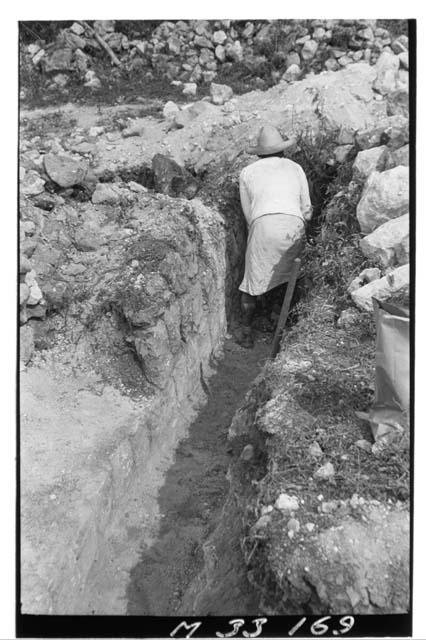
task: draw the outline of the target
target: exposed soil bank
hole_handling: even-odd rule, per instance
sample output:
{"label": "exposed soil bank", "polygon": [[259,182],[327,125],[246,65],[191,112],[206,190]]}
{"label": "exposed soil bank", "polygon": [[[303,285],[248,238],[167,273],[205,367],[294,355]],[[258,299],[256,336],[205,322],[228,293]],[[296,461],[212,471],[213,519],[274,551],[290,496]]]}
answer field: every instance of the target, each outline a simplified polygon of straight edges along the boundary
{"label": "exposed soil bank", "polygon": [[[157,539],[152,545],[142,544],[140,560],[131,573],[131,580],[127,590],[128,600],[127,613],[138,615],[171,615],[191,613],[182,602],[186,589],[203,567],[202,544],[218,524],[229,487],[226,475],[231,458],[239,452],[230,450],[227,438],[229,426],[236,410],[240,405],[254,378],[260,371],[268,355],[269,345],[260,337],[253,350],[245,350],[228,339],[224,346],[224,355],[208,383],[208,400],[190,427],[187,438],[181,442],[177,449],[174,463],[167,472],[165,481],[158,495],[161,523]],[[251,612],[256,608],[257,598],[246,580],[234,592],[234,600],[227,603],[234,613]]]}

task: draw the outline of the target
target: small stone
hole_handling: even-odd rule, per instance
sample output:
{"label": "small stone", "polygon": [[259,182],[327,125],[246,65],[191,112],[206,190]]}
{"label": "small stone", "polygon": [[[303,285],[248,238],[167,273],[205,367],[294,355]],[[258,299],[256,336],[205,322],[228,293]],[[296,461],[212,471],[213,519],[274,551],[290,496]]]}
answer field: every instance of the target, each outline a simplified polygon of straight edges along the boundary
{"label": "small stone", "polygon": [[295,81],[299,78],[301,74],[301,70],[299,66],[296,64],[291,64],[287,69],[282,76],[282,79],[287,82],[290,82]]}
{"label": "small stone", "polygon": [[282,511],[296,511],[299,507],[299,503],[297,497],[288,495],[289,494],[282,493],[277,499],[275,503],[276,508]]}
{"label": "small stone", "polygon": [[266,514],[261,516],[253,526],[252,528],[252,532],[254,533],[262,529],[266,528],[269,524],[271,520],[271,515]]}
{"label": "small stone", "polygon": [[316,52],[318,48],[318,44],[319,43],[314,40],[309,40],[305,42],[301,51],[301,55],[304,60],[310,60],[314,57]]}
{"label": "small stone", "polygon": [[371,453],[372,447],[372,443],[364,439],[360,439],[355,442],[355,445],[360,449],[368,453]]}
{"label": "small stone", "polygon": [[88,70],[85,75],[84,77],[85,79],[84,86],[86,86],[93,89],[97,89],[101,88],[102,84],[100,80],[96,75],[96,73],[92,70]]}
{"label": "small stone", "polygon": [[167,119],[173,119],[179,112],[179,108],[177,104],[172,101],[168,101],[164,106],[163,111],[163,116]]}
{"label": "small stone", "polygon": [[329,514],[336,510],[338,506],[338,504],[336,501],[332,500],[333,501],[326,501],[321,503],[321,512],[327,514]]}
{"label": "small stone", "polygon": [[224,62],[226,58],[226,55],[225,48],[220,44],[216,46],[215,51],[215,55],[217,59],[221,62]]}
{"label": "small stone", "polygon": [[143,120],[136,120],[122,131],[122,136],[125,138],[137,136],[142,136],[144,132]]}
{"label": "small stone", "polygon": [[319,480],[321,481],[325,480],[329,480],[333,478],[335,474],[335,472],[333,464],[329,462],[327,462],[314,473],[314,477]]}
{"label": "small stone", "polygon": [[88,132],[90,137],[96,137],[104,133],[105,132],[105,128],[102,126],[93,126],[91,127],[90,127]]}
{"label": "small stone", "polygon": [[244,448],[241,453],[240,458],[245,461],[250,461],[254,456],[254,449],[253,445],[249,444],[247,444]]}
{"label": "small stone", "polygon": [[75,34],[79,36],[83,35],[85,31],[84,27],[78,23],[76,22],[74,22],[69,29]]}
{"label": "small stone", "polygon": [[27,300],[27,305],[32,306],[36,305],[41,301],[43,296],[40,288],[36,282],[29,287],[29,296]]}
{"label": "small stone", "polygon": [[323,453],[322,449],[318,442],[314,441],[309,447],[308,451],[310,456],[315,457],[313,458],[318,458],[322,457]]}
{"label": "small stone", "polygon": [[289,531],[294,531],[296,534],[300,529],[300,522],[296,519],[291,517],[287,524],[287,527]]}
{"label": "small stone", "polygon": [[21,182],[21,187],[22,193],[29,196],[41,194],[44,190],[45,181],[40,177],[39,173],[33,170],[30,170],[26,172],[24,179]]}
{"label": "small stone", "polygon": [[347,159],[349,154],[352,150],[355,147],[351,144],[346,144],[348,145],[340,145],[335,148],[334,153],[335,160],[340,164],[346,162]]}
{"label": "small stone", "polygon": [[120,191],[115,185],[107,183],[98,183],[93,194],[91,199],[93,204],[117,204],[121,199]]}
{"label": "small stone", "polygon": [[222,45],[227,39],[227,35],[226,34],[223,30],[218,30],[213,33],[213,42],[218,45]]}
{"label": "small stone", "polygon": [[127,186],[128,186],[129,189],[134,192],[139,193],[147,192],[148,190],[146,187],[136,182],[132,181],[130,181]]}
{"label": "small stone", "polygon": [[193,82],[189,82],[184,84],[182,92],[185,95],[195,96],[197,93],[197,84]]}
{"label": "small stone", "polygon": [[210,96],[211,94],[213,104],[222,105],[233,97],[233,92],[232,88],[227,85],[221,84],[211,83],[210,88]]}
{"label": "small stone", "polygon": [[225,50],[227,58],[235,62],[240,62],[243,58],[243,50],[241,45],[238,40],[233,43],[234,44],[228,43],[225,46]]}

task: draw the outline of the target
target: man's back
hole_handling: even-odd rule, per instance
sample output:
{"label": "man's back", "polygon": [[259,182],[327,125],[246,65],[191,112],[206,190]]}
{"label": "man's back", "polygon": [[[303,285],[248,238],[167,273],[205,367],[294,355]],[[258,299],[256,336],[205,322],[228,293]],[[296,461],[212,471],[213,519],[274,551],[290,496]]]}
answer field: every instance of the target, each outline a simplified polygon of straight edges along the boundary
{"label": "man's back", "polygon": [[272,157],[261,159],[243,169],[240,176],[240,183],[241,199],[245,215],[249,224],[258,217],[270,213],[285,213],[295,215],[304,218],[310,208],[310,201],[308,183],[302,168],[296,163],[286,158]]}

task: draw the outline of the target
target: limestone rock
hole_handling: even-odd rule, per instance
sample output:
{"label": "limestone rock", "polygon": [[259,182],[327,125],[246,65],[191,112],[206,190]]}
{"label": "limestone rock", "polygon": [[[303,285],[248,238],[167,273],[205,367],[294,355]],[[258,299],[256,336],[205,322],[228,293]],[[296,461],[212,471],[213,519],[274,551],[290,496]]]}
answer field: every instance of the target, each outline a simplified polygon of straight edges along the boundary
{"label": "limestone rock", "polygon": [[374,171],[378,171],[379,172],[385,169],[389,153],[388,147],[384,145],[379,147],[374,147],[370,149],[363,150],[358,153],[353,166],[353,175],[358,178],[365,179]]}
{"label": "limestone rock", "polygon": [[299,502],[296,496],[291,496],[285,493],[281,493],[277,499],[275,503],[275,507],[282,511],[295,511],[299,509]]}
{"label": "limestone rock", "polygon": [[301,71],[300,67],[296,64],[291,64],[284,73],[282,77],[283,80],[288,81],[288,82],[297,80],[300,76],[301,75]]}
{"label": "limestone rock", "polygon": [[409,288],[409,265],[407,264],[397,268],[385,276],[366,285],[352,292],[351,295],[353,301],[360,309],[371,312],[373,311],[373,306],[372,297],[382,301],[389,299],[392,295],[404,292],[408,292]]}
{"label": "limestone rock", "polygon": [[227,43],[225,46],[226,57],[235,62],[242,61],[243,57],[243,49],[240,42],[238,40],[233,43]]}
{"label": "limestone rock", "polygon": [[386,143],[389,148],[393,150],[405,145],[409,140],[409,127],[408,118],[401,115],[393,115],[387,119],[387,125],[384,131],[387,140]]}
{"label": "limestone rock", "polygon": [[30,196],[34,195],[38,195],[44,191],[44,187],[45,181],[40,177],[39,173],[33,170],[28,170],[25,174],[20,186],[23,194]]}
{"label": "limestone rock", "polygon": [[87,173],[88,166],[86,162],[63,155],[46,154],[44,157],[44,167],[47,174],[51,180],[63,188],[67,188],[75,185],[82,184]]}
{"label": "limestone rock", "polygon": [[120,189],[115,185],[107,183],[98,183],[94,192],[92,195],[92,200],[93,204],[116,204],[120,202],[121,196]]}
{"label": "limestone rock", "polygon": [[102,84],[100,80],[96,75],[96,73],[92,70],[88,70],[85,75],[84,77],[85,79],[84,86],[86,86],[93,89],[97,89],[101,88]]}
{"label": "limestone rock", "polygon": [[25,283],[20,283],[19,290],[19,302],[20,306],[24,305],[27,301],[30,295],[30,290],[27,284],[24,282]]}
{"label": "limestone rock", "polygon": [[341,145],[337,146],[334,150],[334,156],[336,161],[340,164],[346,162],[348,156],[352,150],[354,148],[352,144],[349,144],[345,145]]}
{"label": "limestone rock", "polygon": [[29,285],[29,295],[27,301],[26,300],[27,305],[32,306],[36,305],[42,300],[43,296],[43,295],[39,286],[35,281],[30,287]]}
{"label": "limestone rock", "polygon": [[299,66],[300,66],[301,62],[301,60],[299,54],[295,51],[290,51],[286,58],[286,68],[288,69],[291,65],[295,64]]}
{"label": "limestone rock", "polygon": [[[153,157],[152,164],[152,168],[154,175],[154,179],[155,189],[160,192],[173,197],[184,193],[193,186],[198,188],[196,181],[182,166],[172,159],[162,154],[157,154]],[[196,194],[194,193],[192,197]]]}
{"label": "limestone rock", "polygon": [[227,37],[226,33],[222,30],[218,30],[213,33],[213,42],[218,45],[222,45],[226,41]]}
{"label": "limestone rock", "polygon": [[179,111],[179,108],[177,104],[172,101],[168,101],[164,106],[163,111],[163,116],[167,119],[173,119]]}
{"label": "limestone rock", "polygon": [[374,88],[382,94],[385,95],[391,93],[397,89],[397,75],[399,67],[399,60],[398,56],[391,52],[383,51],[376,63],[377,77],[374,83]]}
{"label": "limestone rock", "polygon": [[361,150],[369,149],[384,144],[387,140],[385,133],[388,126],[388,119],[385,119],[378,123],[376,123],[371,127],[370,127],[357,131],[355,138],[356,143]]}
{"label": "limestone rock", "polygon": [[375,280],[377,280],[381,277],[381,273],[379,268],[366,268],[360,273],[358,277],[354,278],[349,285],[347,289],[348,293],[358,290],[366,284]]}
{"label": "limestone rock", "polygon": [[397,218],[392,219],[380,226],[360,241],[360,247],[362,252],[365,256],[374,260],[381,264],[382,267],[386,267],[405,264],[409,261],[409,215],[405,214]]}
{"label": "limestone rock", "polygon": [[56,71],[71,70],[72,62],[72,48],[62,48],[56,50],[46,59],[45,64],[45,70],[48,72]]}
{"label": "limestone rock", "polygon": [[393,151],[392,152],[388,161],[391,162],[393,167],[398,166],[404,166],[409,167],[409,145],[407,144]]}
{"label": "limestone rock", "polygon": [[327,480],[331,480],[334,477],[335,473],[334,467],[332,463],[328,462],[327,462],[317,470],[314,474],[314,478],[315,478],[321,481]]}
{"label": "limestone rock", "polygon": [[407,167],[397,167],[380,173],[374,172],[370,175],[365,184],[362,195],[357,207],[357,216],[361,229],[362,233],[369,233],[388,220],[399,217],[408,211],[409,197],[409,176]]}
{"label": "limestone rock", "polygon": [[127,126],[122,132],[122,134],[124,138],[136,136],[142,136],[144,132],[143,120],[141,119],[137,119]]}
{"label": "limestone rock", "polygon": [[233,97],[233,92],[232,88],[227,85],[221,84],[211,83],[210,88],[210,96],[211,94],[213,104],[218,105],[222,105]]}
{"label": "limestone rock", "polygon": [[309,40],[305,42],[301,51],[301,55],[304,60],[310,60],[314,57],[319,45],[317,44],[319,43],[314,40]]}
{"label": "limestone rock", "polygon": [[218,44],[215,49],[215,55],[217,59],[221,62],[224,62],[226,59],[226,52],[224,46],[220,44]]}
{"label": "limestone rock", "polygon": [[192,82],[188,82],[190,83],[185,83],[182,92],[185,95],[195,96],[197,92],[197,84]]}

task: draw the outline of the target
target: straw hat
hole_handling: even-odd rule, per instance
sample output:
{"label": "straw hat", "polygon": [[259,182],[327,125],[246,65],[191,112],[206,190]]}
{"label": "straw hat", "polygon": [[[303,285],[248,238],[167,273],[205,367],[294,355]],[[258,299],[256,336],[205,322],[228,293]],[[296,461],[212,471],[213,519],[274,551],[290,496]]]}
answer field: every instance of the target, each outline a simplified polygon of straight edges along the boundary
{"label": "straw hat", "polygon": [[258,137],[257,146],[249,148],[248,152],[255,155],[262,156],[278,153],[295,144],[295,138],[291,138],[285,142],[277,128],[271,125],[266,125],[261,128]]}

